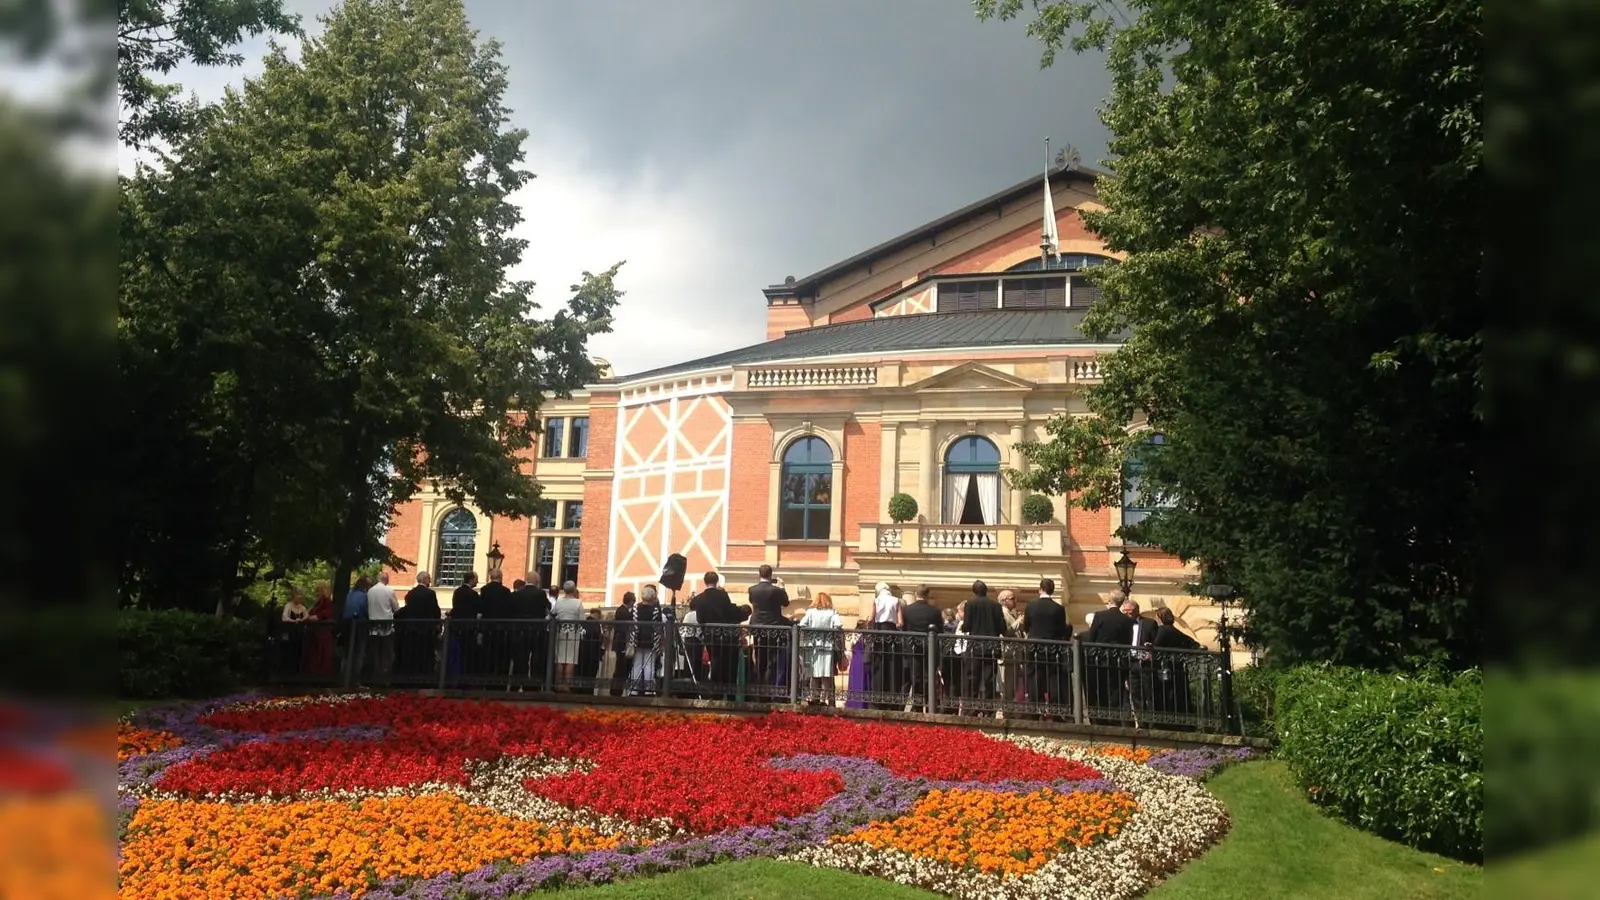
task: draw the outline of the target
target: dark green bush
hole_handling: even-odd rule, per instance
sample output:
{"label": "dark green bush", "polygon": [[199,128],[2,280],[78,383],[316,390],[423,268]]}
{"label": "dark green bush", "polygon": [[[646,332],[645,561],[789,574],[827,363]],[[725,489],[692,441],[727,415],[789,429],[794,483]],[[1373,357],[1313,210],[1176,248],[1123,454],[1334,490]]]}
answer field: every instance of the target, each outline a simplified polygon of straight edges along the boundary
{"label": "dark green bush", "polygon": [[888,500],[887,511],[892,522],[899,523],[907,522],[915,518],[918,513],[918,504],[915,498],[905,493],[896,493]]}
{"label": "dark green bush", "polygon": [[1306,666],[1289,671],[1278,682],[1276,691],[1278,751],[1315,802],[1330,809],[1355,826],[1414,847],[1469,861],[1483,859],[1483,780],[1482,679],[1476,671],[1454,675],[1387,674],[1344,668]]}
{"label": "dark green bush", "polygon": [[1248,736],[1276,740],[1275,724],[1277,683],[1287,670],[1263,665],[1254,665],[1233,671],[1233,696],[1238,707],[1244,732]]}
{"label": "dark green bush", "polygon": [[121,610],[118,620],[119,696],[125,699],[149,699],[217,696],[262,683],[266,633],[262,622],[174,610]]}
{"label": "dark green bush", "polygon": [[1600,675],[1590,672],[1537,672],[1495,672],[1487,681],[1485,695],[1486,717],[1491,723],[1487,738],[1486,791],[1487,822],[1486,855],[1498,861],[1512,854],[1552,845],[1600,829],[1600,744]]}
{"label": "dark green bush", "polygon": [[1030,494],[1024,499],[1021,512],[1024,523],[1028,525],[1041,525],[1050,522],[1054,516],[1054,506],[1049,498],[1041,494]]}

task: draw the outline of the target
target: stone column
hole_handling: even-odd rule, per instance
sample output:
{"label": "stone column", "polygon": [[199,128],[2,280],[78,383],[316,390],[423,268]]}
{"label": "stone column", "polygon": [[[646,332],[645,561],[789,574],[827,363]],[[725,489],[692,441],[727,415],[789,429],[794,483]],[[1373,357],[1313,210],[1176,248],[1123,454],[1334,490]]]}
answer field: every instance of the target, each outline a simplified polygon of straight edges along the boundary
{"label": "stone column", "polygon": [[935,449],[934,423],[924,420],[921,424],[921,436],[922,444],[920,456],[919,493],[918,502],[925,521],[930,523],[939,522],[939,488],[934,457]]}
{"label": "stone column", "polygon": [[[1016,447],[1023,439],[1024,429],[1022,422],[1012,423],[1010,431],[1010,439],[1011,445],[1009,454],[1011,466],[1019,470],[1023,469],[1025,464],[1021,453]],[[1019,526],[1023,524],[1022,511],[1022,503],[1025,491],[1013,488],[1008,491],[1009,501],[1007,505],[1010,524]]]}

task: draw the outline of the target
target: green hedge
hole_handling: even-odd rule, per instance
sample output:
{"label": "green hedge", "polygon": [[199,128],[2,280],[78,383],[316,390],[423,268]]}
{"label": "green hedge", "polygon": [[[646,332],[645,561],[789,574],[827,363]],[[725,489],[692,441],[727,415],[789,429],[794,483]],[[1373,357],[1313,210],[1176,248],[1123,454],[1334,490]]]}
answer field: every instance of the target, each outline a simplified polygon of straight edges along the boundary
{"label": "green hedge", "polygon": [[1234,670],[1233,675],[1233,696],[1238,707],[1244,735],[1276,740],[1275,720],[1277,706],[1276,697],[1277,683],[1289,670],[1261,665],[1256,665]]}
{"label": "green hedge", "polygon": [[216,696],[263,683],[266,636],[261,622],[187,612],[122,610],[118,616],[119,697],[126,699],[150,699]]}
{"label": "green hedge", "polygon": [[1309,665],[1289,671],[1276,684],[1276,722],[1280,754],[1316,803],[1326,806],[1357,827],[1411,846],[1468,861],[1482,860],[1484,794],[1483,771],[1482,682],[1477,671],[1455,675],[1400,675]]}
{"label": "green hedge", "polygon": [[1490,675],[1485,692],[1486,716],[1493,725],[1488,731],[1486,788],[1488,816],[1485,853],[1498,862],[1512,854],[1550,846],[1600,829],[1600,702],[1600,675],[1592,672],[1499,672]]}

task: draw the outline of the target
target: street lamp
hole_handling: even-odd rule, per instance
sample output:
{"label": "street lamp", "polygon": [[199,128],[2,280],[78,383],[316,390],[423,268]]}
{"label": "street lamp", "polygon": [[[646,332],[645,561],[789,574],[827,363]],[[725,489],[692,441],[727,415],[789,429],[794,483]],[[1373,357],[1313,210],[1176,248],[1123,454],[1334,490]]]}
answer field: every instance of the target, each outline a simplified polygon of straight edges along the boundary
{"label": "street lamp", "polygon": [[505,557],[504,553],[500,550],[498,542],[494,542],[491,548],[486,555],[489,571],[494,571],[499,570]]}
{"label": "street lamp", "polygon": [[1227,584],[1211,584],[1206,587],[1206,594],[1220,605],[1220,617],[1218,633],[1221,656],[1220,686],[1224,717],[1224,729],[1226,733],[1236,734],[1232,688],[1231,653],[1226,615],[1228,601],[1236,597],[1237,592],[1234,586]]}
{"label": "street lamp", "polygon": [[1128,554],[1124,545],[1120,558],[1114,564],[1114,568],[1117,575],[1119,586],[1126,600],[1131,594],[1137,564]]}

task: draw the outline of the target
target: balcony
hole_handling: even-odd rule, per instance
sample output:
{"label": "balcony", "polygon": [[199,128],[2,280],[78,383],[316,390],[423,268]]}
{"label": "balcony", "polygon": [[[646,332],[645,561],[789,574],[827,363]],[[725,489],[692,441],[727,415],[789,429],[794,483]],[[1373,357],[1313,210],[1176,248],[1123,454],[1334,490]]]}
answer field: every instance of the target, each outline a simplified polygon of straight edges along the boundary
{"label": "balcony", "polygon": [[898,524],[862,523],[859,552],[893,555],[976,555],[1006,557],[1027,556],[1060,556],[1065,554],[1066,535],[1064,526],[1053,524],[1035,526],[1025,525],[952,525],[908,522]]}

